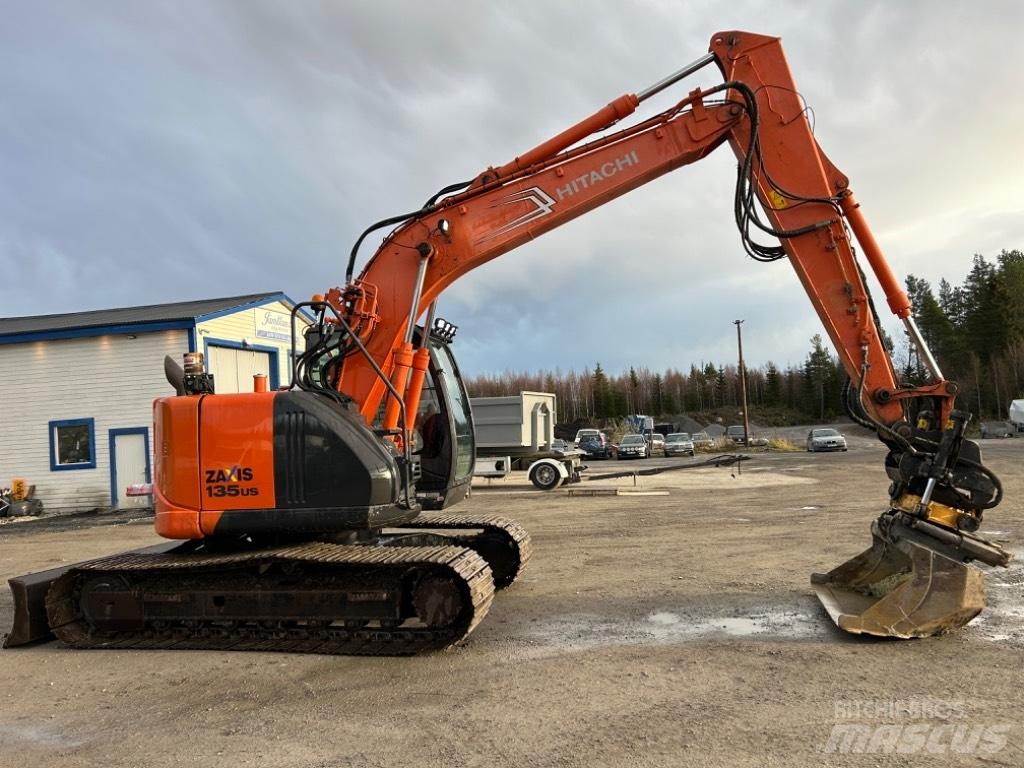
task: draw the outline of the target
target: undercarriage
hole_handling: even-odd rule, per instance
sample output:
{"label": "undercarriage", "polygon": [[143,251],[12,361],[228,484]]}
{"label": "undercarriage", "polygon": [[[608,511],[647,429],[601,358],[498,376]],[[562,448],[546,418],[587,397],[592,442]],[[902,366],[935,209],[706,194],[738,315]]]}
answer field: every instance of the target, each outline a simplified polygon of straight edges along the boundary
{"label": "undercarriage", "polygon": [[529,537],[520,526],[497,516],[421,515],[414,523],[378,532],[370,541],[354,544],[311,541],[280,546],[211,551],[209,543],[189,542],[159,551],[136,551],[76,564],[61,572],[49,572],[46,584],[12,584],[16,602],[16,622],[6,644],[10,646],[44,638],[39,627],[47,627],[61,640],[74,648],[151,648],[253,650],[368,655],[408,655],[445,648],[465,638],[487,613],[495,591],[513,583],[530,556]]}

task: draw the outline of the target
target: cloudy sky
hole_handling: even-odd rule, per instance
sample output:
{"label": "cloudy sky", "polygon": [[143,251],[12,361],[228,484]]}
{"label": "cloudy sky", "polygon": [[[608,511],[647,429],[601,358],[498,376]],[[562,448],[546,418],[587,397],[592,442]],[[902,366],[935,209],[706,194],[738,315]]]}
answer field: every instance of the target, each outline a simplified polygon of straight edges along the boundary
{"label": "cloudy sky", "polygon": [[[1024,2],[814,2],[704,1],[592,2],[440,0],[403,2],[210,0],[61,2],[0,0],[0,315],[38,314],[277,290],[299,299],[342,282],[350,243],[368,223],[418,207],[435,189],[509,160],[625,92],[636,92],[705,52],[712,33],[735,28],[782,36],[795,79],[813,110],[818,141],[847,176],[897,273],[961,281],[974,254],[1024,247],[1023,52],[1015,37],[1024,27]],[[660,369],[734,358],[734,319],[745,318],[745,343],[751,363],[801,361],[819,324],[786,261],[763,265],[744,257],[732,218],[733,157],[725,146],[703,162],[668,175],[470,274],[444,294],[440,312],[461,327],[458,352],[466,372],[582,367],[598,360],[612,372],[634,365]],[[718,82],[717,71],[709,69],[644,106],[663,109],[695,85]]]}

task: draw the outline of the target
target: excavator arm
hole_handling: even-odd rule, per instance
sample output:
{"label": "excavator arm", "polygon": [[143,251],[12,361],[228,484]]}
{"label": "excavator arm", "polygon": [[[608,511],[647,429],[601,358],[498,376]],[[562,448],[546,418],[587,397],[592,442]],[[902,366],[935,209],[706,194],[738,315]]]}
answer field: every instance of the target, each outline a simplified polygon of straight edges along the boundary
{"label": "excavator arm", "polygon": [[[945,380],[913,321],[910,302],[868,227],[847,179],[819,148],[778,38],[740,32],[714,34],[708,55],[638,94],[626,94],[567,130],[500,167],[487,169],[470,182],[446,188],[418,211],[371,226],[353,249],[346,286],[313,299],[324,323],[342,323],[348,339],[324,379],[358,407],[363,417],[401,445],[409,444],[428,360],[426,333],[415,349],[415,325],[426,313],[429,328],[435,301],[450,284],[471,270],[670,171],[699,160],[728,142],[738,161],[734,209],[743,247],[757,261],[789,259],[851,379],[845,397],[850,417],[875,431],[890,450],[885,467],[892,481],[889,507],[873,525],[873,547],[832,572],[814,577],[815,590],[836,622],[849,631],[902,637],[932,634],[967,622],[984,604],[981,573],[964,565],[973,560],[1004,566],[1010,557],[998,547],[974,535],[983,513],[1002,497],[998,479],[982,465],[978,446],[962,438],[968,415],[955,410],[956,383]],[[888,308],[902,321],[933,378],[923,387],[899,383],[858,258],[858,249],[882,287]],[[722,72],[724,83],[693,91],[670,108],[628,128],[607,132],[648,98],[713,62]],[[359,244],[375,228],[396,225],[357,277],[352,279]],[[778,246],[758,242],[777,238]]]}

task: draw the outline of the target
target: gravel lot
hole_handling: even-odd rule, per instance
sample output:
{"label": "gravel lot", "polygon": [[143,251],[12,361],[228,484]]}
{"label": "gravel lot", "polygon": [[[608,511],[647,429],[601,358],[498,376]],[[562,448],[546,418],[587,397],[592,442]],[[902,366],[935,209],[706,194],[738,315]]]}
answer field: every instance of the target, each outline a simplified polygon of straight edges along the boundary
{"label": "gravel lot", "polygon": [[[590,485],[652,494],[583,497],[532,491],[522,477],[477,488],[462,509],[468,512],[499,512],[522,521],[534,536],[535,555],[520,582],[497,598],[488,617],[462,647],[413,659],[371,659],[252,653],[71,651],[54,642],[0,652],[0,765],[7,766],[540,766],[1024,766],[1024,726],[1020,715],[1024,682],[1024,569],[1018,562],[988,578],[990,608],[964,631],[920,641],[864,641],[835,630],[807,584],[811,571],[827,570],[869,544],[868,524],[887,501],[882,447],[865,438],[852,437],[848,454],[757,454],[741,468],[692,470]],[[0,575],[5,577],[156,542],[147,521],[120,515],[10,524],[0,529]],[[1024,439],[984,442],[986,460],[1004,479],[1007,501],[991,513],[982,532],[1024,557]],[[920,743],[901,741],[904,753],[884,754],[884,739],[870,755],[827,752],[836,725],[870,727],[918,728]],[[597,463],[592,471],[682,463],[686,460]],[[10,626],[11,601],[0,595],[0,626]],[[981,733],[973,745],[950,735]]]}

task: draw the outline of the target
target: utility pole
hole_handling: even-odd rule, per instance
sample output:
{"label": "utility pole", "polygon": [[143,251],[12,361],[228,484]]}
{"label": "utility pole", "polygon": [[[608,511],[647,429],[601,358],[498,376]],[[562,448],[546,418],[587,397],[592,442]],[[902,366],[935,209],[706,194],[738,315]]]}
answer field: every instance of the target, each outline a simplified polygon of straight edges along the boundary
{"label": "utility pole", "polygon": [[734,323],[737,329],[737,333],[739,360],[739,366],[741,397],[741,401],[743,417],[744,435],[744,445],[750,447],[749,423],[745,366],[743,356],[741,328],[742,320],[736,320]]}

